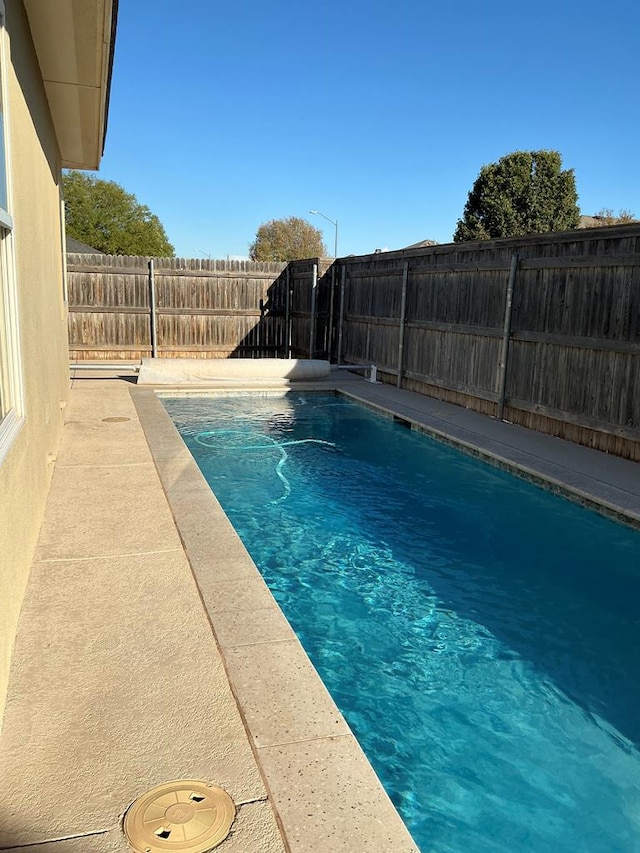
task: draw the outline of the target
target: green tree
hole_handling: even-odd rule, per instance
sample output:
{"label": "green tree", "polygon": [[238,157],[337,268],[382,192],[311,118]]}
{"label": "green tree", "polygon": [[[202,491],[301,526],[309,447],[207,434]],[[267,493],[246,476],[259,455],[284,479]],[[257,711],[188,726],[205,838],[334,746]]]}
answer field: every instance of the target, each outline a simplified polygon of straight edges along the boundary
{"label": "green tree", "polygon": [[504,156],[496,163],[483,166],[469,194],[462,218],[458,222],[453,241],[458,242],[567,230],[578,226],[580,217],[573,169],[563,170],[561,156],[557,151],[542,151],[522,152],[518,151]]}
{"label": "green tree", "polygon": [[127,192],[116,182],[103,180],[77,171],[70,171],[63,175],[63,189],[65,202],[66,232],[70,236],[108,254],[127,255],[142,255],[156,257],[172,257],[175,249],[168,241],[164,228],[158,218],[145,206],[140,204],[134,195]]}
{"label": "green tree", "polygon": [[325,256],[327,251],[323,241],[322,231],[304,219],[296,217],[290,217],[284,219],[272,220],[263,224],[258,228],[254,242],[249,247],[250,259],[260,261],[287,261]]}

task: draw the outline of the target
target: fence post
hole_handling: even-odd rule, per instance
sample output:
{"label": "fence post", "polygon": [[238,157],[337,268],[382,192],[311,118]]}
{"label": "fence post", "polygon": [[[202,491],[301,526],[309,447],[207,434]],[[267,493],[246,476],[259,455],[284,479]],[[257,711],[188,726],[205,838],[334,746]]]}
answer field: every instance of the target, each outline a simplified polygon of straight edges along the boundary
{"label": "fence post", "polygon": [[331,361],[333,336],[333,329],[335,290],[335,271],[336,265],[334,261],[331,267],[331,280],[330,291],[329,314],[327,334],[327,343],[326,347],[327,353],[327,359],[330,363]]}
{"label": "fence post", "polygon": [[518,253],[512,255],[506,295],[504,322],[503,333],[499,366],[499,387],[498,392],[497,421],[504,421],[504,411],[506,396],[506,384],[509,352],[510,344],[513,296],[517,269],[519,258]]}
{"label": "fence post", "polygon": [[154,260],[150,259],[148,263],[149,273],[149,294],[150,316],[150,325],[151,353],[153,358],[157,358],[157,330],[156,307],[155,279],[154,272]]}
{"label": "fence post", "polygon": [[344,309],[346,282],[346,267],[343,263],[341,270],[341,289],[340,296],[339,319],[338,338],[337,359],[336,363],[340,366],[341,362],[343,331]]}
{"label": "fence post", "polygon": [[284,353],[284,358],[291,358],[291,303],[290,280],[290,269],[288,264],[285,270],[285,312],[284,335],[283,347]]}
{"label": "fence post", "polygon": [[399,328],[398,361],[397,364],[397,377],[396,384],[397,388],[401,388],[403,365],[405,328],[406,320],[406,305],[408,278],[409,262],[405,260],[403,266],[401,301]]}
{"label": "fence post", "polygon": [[318,269],[317,263],[313,264],[312,278],[311,301],[310,329],[309,350],[309,358],[313,360],[315,348],[316,314],[317,287]]}

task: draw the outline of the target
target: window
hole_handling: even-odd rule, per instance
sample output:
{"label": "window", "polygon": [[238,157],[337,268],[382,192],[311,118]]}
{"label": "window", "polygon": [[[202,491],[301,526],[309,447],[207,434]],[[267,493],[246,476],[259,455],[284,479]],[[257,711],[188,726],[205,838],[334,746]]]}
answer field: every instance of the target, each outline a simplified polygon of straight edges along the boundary
{"label": "window", "polygon": [[4,3],[0,0],[0,463],[6,454],[23,422],[22,374],[21,370],[16,276],[13,249],[13,222],[10,211],[11,207],[10,155],[7,142],[6,58],[8,54]]}

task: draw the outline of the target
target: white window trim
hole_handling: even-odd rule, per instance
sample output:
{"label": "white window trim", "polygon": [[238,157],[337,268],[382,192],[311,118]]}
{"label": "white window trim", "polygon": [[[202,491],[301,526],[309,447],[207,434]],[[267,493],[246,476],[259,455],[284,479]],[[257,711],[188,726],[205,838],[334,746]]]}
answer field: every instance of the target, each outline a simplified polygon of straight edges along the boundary
{"label": "white window trim", "polygon": [[12,445],[24,425],[24,417],[20,416],[15,409],[11,409],[0,423],[0,465],[2,464]]}
{"label": "white window trim", "polygon": [[[2,324],[0,331],[4,339],[2,349],[4,391],[7,397],[7,410],[0,422],[0,466],[24,424],[24,387],[22,367],[17,281],[14,248],[13,220],[10,214],[0,209],[0,227],[5,230],[0,255],[0,300],[0,320]],[[7,65],[6,58],[9,54],[8,37],[5,26],[5,0],[0,0],[0,80],[4,122],[7,193],[7,207],[12,210],[12,195],[10,135],[10,121],[8,106]]]}

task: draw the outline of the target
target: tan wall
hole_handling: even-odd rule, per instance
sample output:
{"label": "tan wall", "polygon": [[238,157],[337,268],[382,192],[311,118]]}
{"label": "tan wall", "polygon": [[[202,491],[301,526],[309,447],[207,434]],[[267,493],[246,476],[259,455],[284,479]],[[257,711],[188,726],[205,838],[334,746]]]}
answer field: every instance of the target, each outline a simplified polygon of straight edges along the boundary
{"label": "tan wall", "polygon": [[61,433],[63,414],[60,403],[66,399],[69,385],[66,313],[63,297],[59,182],[60,178],[60,158],[41,79],[22,5],[18,2],[7,3],[7,26],[11,47],[8,75],[9,102],[8,107],[10,157],[13,190],[11,210],[14,221],[14,241],[19,300],[19,314],[24,380],[25,424],[0,468],[0,716],[4,707],[10,660],[19,612],[42,518],[52,471],[51,457],[57,453]]}

